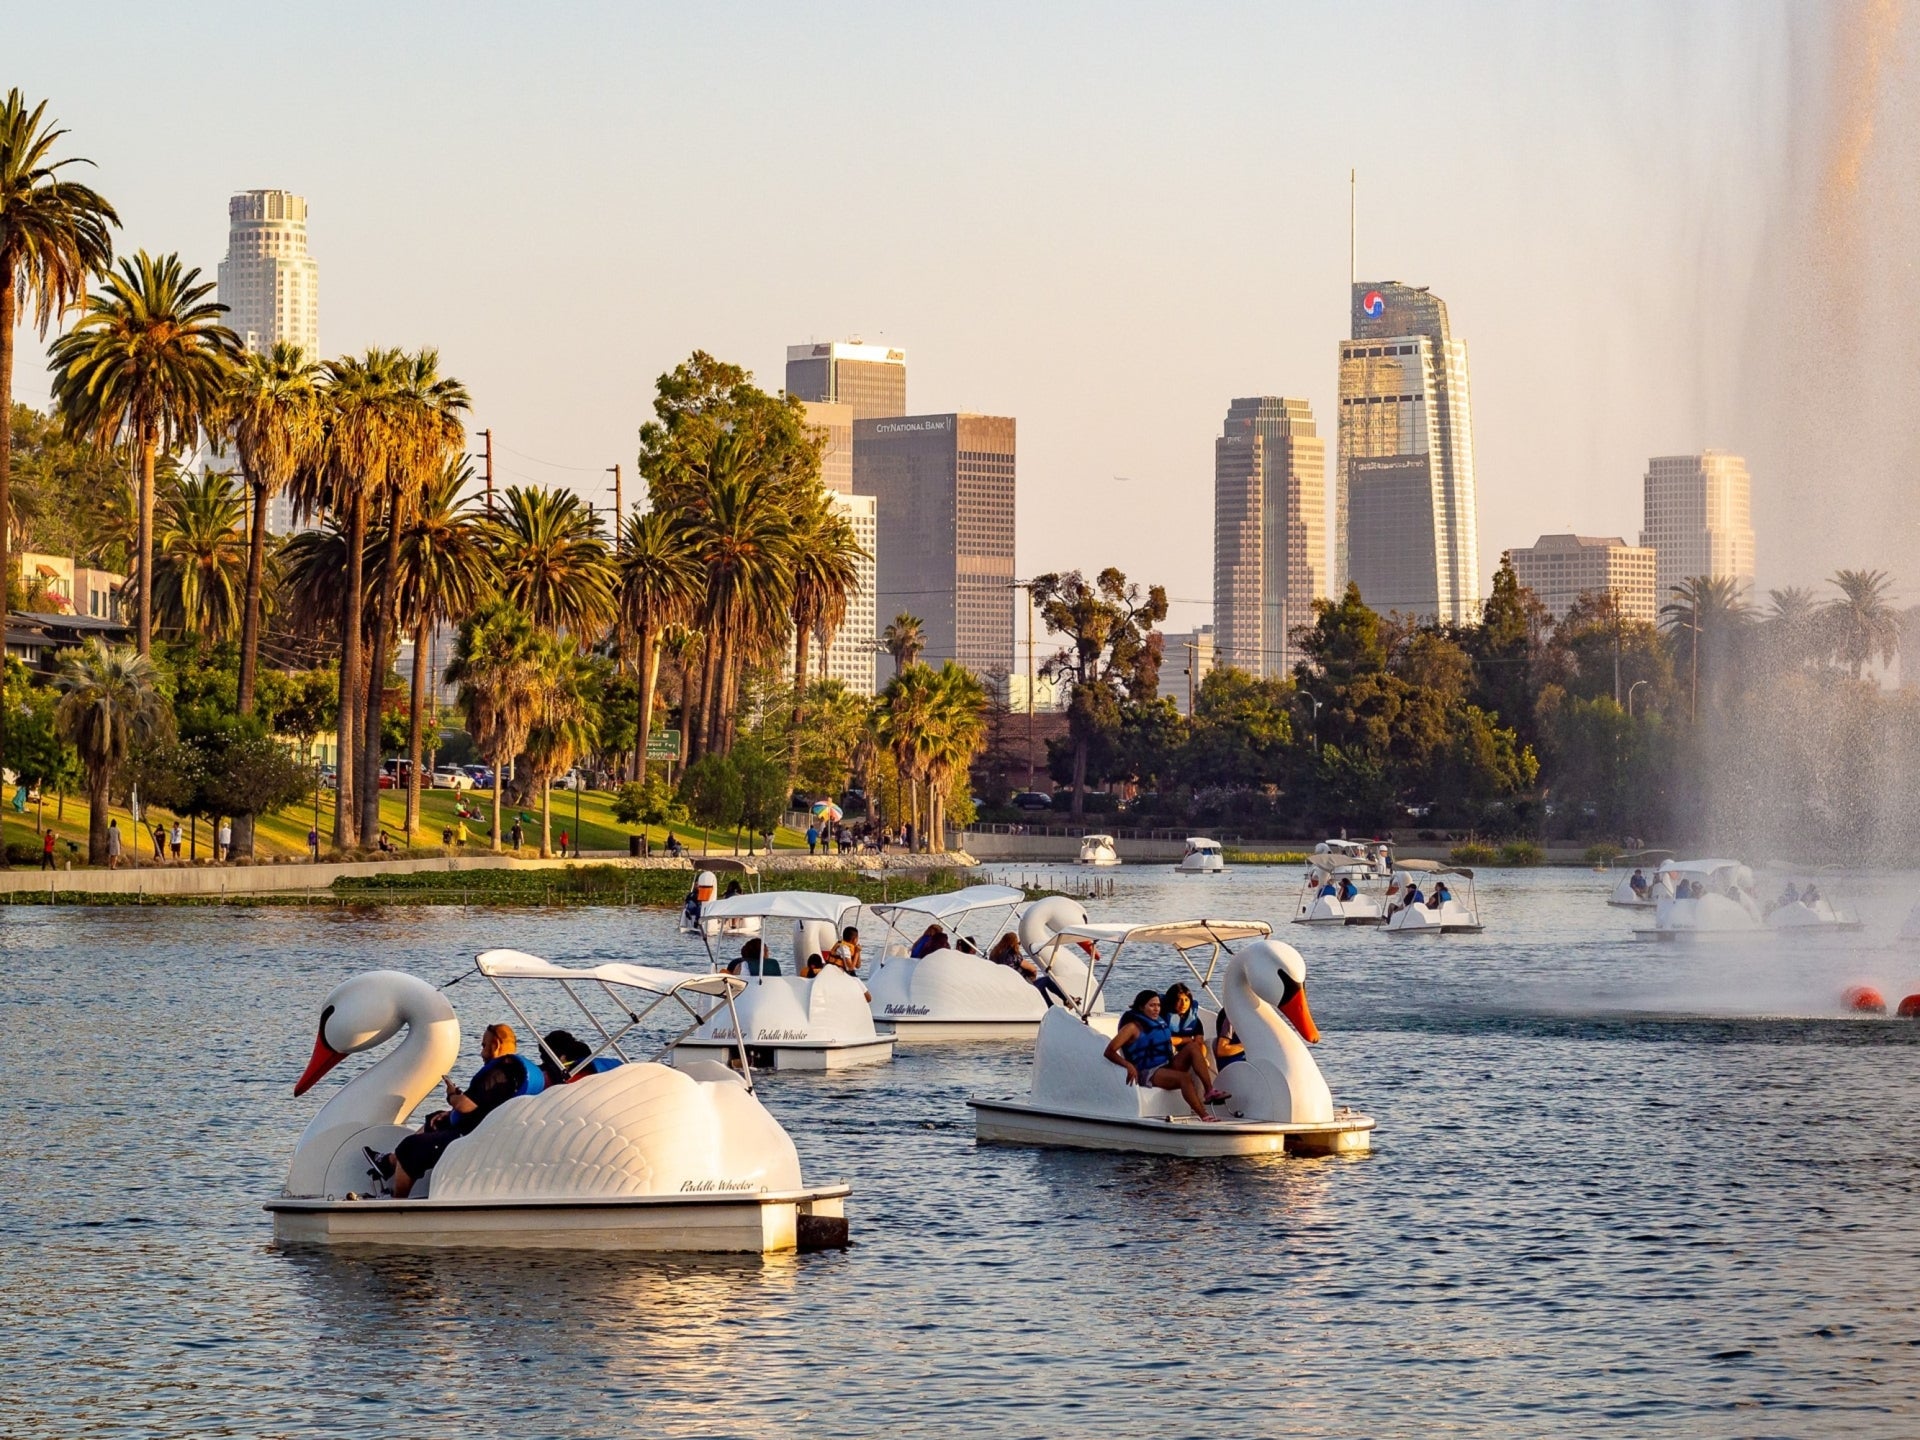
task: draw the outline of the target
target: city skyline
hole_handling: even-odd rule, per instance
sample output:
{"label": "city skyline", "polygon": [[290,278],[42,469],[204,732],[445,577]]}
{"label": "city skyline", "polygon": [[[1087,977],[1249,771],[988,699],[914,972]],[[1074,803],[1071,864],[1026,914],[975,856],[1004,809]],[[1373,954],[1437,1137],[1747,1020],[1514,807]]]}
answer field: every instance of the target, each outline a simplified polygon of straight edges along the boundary
{"label": "city skyline", "polygon": [[[204,39],[216,67],[296,47],[309,61],[294,101],[248,123],[138,86],[134,54],[83,57],[60,43],[52,16],[24,17],[22,83],[45,96],[123,215],[122,249],[176,250],[210,276],[223,250],[219,200],[263,180],[307,197],[324,220],[330,348],[433,344],[476,395],[475,424],[494,429],[500,480],[598,488],[606,465],[630,462],[653,379],[700,347],[782,385],[782,337],[856,335],[915,354],[917,390],[955,408],[1022,416],[1021,572],[1111,564],[1169,587],[1176,627],[1210,621],[1211,524],[1178,498],[1207,484],[1220,396],[1297,393],[1322,417],[1334,414],[1347,266],[1347,170],[1359,168],[1360,268],[1431,283],[1473,339],[1482,586],[1501,549],[1544,533],[1635,534],[1645,457],[1725,447],[1753,461],[1763,585],[1816,582],[1840,563],[1896,565],[1913,541],[1909,506],[1863,506],[1820,528],[1792,524],[1834,478],[1844,436],[1871,430],[1779,401],[1786,381],[1768,358],[1803,314],[1774,282],[1824,191],[1827,154],[1850,114],[1854,39],[1839,18],[1728,6],[1541,12],[1497,4],[1472,13],[1408,6],[1362,22],[1332,11],[1154,18],[1111,32],[1068,10],[1031,19],[1010,46],[992,11],[955,18],[934,46],[919,19],[854,7],[835,38],[771,11],[718,47],[695,18],[658,9],[599,19],[579,83],[512,123],[488,99],[579,44],[580,22],[544,27],[499,7],[475,6],[450,63],[419,65],[443,43],[422,17],[387,17],[381,52],[369,58],[350,26],[250,14]],[[1393,117],[1342,107],[1354,41],[1392,28],[1396,52],[1477,82],[1448,91],[1455,143],[1442,152],[1410,152]],[[1886,207],[1910,161],[1873,139],[1855,156],[1860,202],[1821,231],[1855,249],[1812,268],[1846,280],[1904,252],[1910,218]],[[803,118],[809,166],[784,169],[772,156],[790,121],[782,77],[827,60],[878,76],[866,92]],[[334,93],[387,106],[396,140],[380,151],[342,151],[305,118]],[[554,224],[551,205],[489,205],[493,180],[538,153],[553,204],[593,206],[593,225]],[[1861,306],[1849,353],[1875,358],[1908,313],[1901,296]],[[1245,134],[1289,136],[1286,186],[1244,184]],[[763,215],[814,207],[830,184],[832,221],[761,242]],[[953,118],[977,97],[976,76],[1009,95],[955,148]],[[1907,474],[1913,438],[1899,419],[1871,474]],[[1298,84],[1277,91],[1255,61],[1280,43],[1297,56]],[[18,397],[45,404],[36,337],[24,336]],[[1891,104],[1911,88],[1911,56],[1891,53],[1876,83]],[[1149,528],[1132,522],[1147,489],[1170,498]],[[494,303],[500,296],[538,297],[538,324]],[[131,39],[159,35],[158,17],[125,11]],[[952,196],[971,191],[997,203],[954,212]],[[699,198],[664,214],[661,186]],[[727,189],[712,158],[732,155]]]}

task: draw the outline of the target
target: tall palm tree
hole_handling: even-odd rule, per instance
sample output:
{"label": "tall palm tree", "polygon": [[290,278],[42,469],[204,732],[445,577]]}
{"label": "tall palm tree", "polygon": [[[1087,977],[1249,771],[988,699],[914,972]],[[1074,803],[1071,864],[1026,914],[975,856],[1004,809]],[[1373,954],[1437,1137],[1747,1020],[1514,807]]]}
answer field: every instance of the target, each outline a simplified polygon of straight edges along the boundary
{"label": "tall palm tree", "polygon": [[249,568],[248,545],[241,527],[248,513],[245,492],[239,483],[227,472],[209,471],[201,477],[183,476],[157,507],[154,589],[156,609],[163,625],[179,635],[201,635],[218,644],[242,628]]}
{"label": "tall palm tree", "polygon": [[500,573],[502,594],[527,613],[535,625],[551,634],[568,633],[584,644],[596,643],[614,619],[616,571],[594,513],[574,491],[508,486],[487,529]]}
{"label": "tall palm tree", "polygon": [[[230,378],[217,410],[217,430],[233,444],[252,500],[240,649],[237,708],[240,715],[251,715],[254,706],[267,536],[266,523],[270,499],[291,481],[299,464],[318,440],[321,430],[316,388],[320,368],[295,344],[277,341],[270,353],[245,354]],[[250,843],[241,846],[236,836],[238,853],[251,854]]]}
{"label": "tall palm tree", "polygon": [[375,834],[379,829],[380,707],[398,615],[399,548],[421,489],[441,474],[465,444],[462,417],[470,407],[468,392],[458,380],[440,375],[437,350],[425,349],[411,355],[393,354],[387,376],[393,441],[378,498],[385,535],[384,559],[375,572],[375,606],[369,672],[371,677],[363,735],[360,777],[361,834]]}
{"label": "tall palm tree", "polygon": [[934,700],[927,733],[921,747],[929,794],[928,848],[936,853],[945,849],[945,798],[953,778],[967,770],[986,735],[987,691],[971,671],[949,660],[934,677]]}
{"label": "tall palm tree", "polygon": [[1789,668],[1800,669],[1817,660],[1820,640],[1820,605],[1813,591],[1807,587],[1791,586],[1768,591],[1769,605],[1761,622],[1770,651]]}
{"label": "tall palm tree", "polygon": [[1862,676],[1865,666],[1877,657],[1883,664],[1891,664],[1900,651],[1901,615],[1892,602],[1892,580],[1884,571],[1847,569],[1837,572],[1830,581],[1841,594],[1822,609],[1821,620],[1834,654],[1857,682]]}
{"label": "tall palm tree", "polygon": [[919,617],[903,612],[894,618],[883,631],[882,644],[892,658],[897,675],[916,663],[925,650],[924,623]]}
{"label": "tall palm tree", "polygon": [[[108,268],[112,258],[111,229],[120,223],[111,205],[89,187],[60,177],[65,168],[93,163],[81,157],[55,158],[54,147],[68,133],[45,119],[45,101],[29,109],[20,89],[13,88],[0,103],[0,596],[12,573],[8,542],[14,525],[11,506],[13,368],[16,328],[29,316],[43,338],[53,321],[84,295],[88,276]],[[0,707],[0,754],[6,751],[4,707]],[[0,869],[6,866],[4,847],[0,847]]]}
{"label": "tall palm tree", "polygon": [[470,468],[454,458],[418,493],[402,537],[398,560],[399,617],[411,630],[414,648],[409,720],[409,774],[406,811],[406,832],[410,840],[418,830],[425,696],[429,686],[430,640],[435,627],[470,612],[491,587],[495,573],[477,504],[463,494],[474,478]]}
{"label": "tall palm tree", "polygon": [[817,635],[821,638],[823,659],[845,618],[850,600],[858,584],[860,562],[868,558],[845,516],[830,506],[823,491],[795,517],[793,581],[790,609],[795,638],[792,712],[790,728],[788,767],[790,776],[799,769],[800,743],[809,675],[809,642]]}
{"label": "tall palm tree", "polygon": [[96,638],[65,658],[57,683],[62,695],[56,713],[60,733],[73,747],[87,773],[89,800],[89,864],[105,864],[108,858],[108,808],[112,778],[137,743],[165,732],[171,720],[171,709],[157,685],[152,659],[125,647],[109,647]]}
{"label": "tall palm tree", "polygon": [[539,716],[542,696],[542,638],[527,615],[509,601],[497,597],[473,612],[462,626],[454,659],[446,673],[447,682],[459,685],[459,702],[466,714],[469,732],[493,768],[491,849],[497,853],[501,848],[502,799],[505,769],[525,748],[529,734]]}
{"label": "tall palm tree", "polygon": [[334,592],[340,617],[339,705],[336,723],[338,755],[336,802],[332,843],[340,851],[357,844],[362,834],[357,796],[360,789],[361,750],[369,740],[377,752],[379,735],[363,736],[362,696],[366,546],[372,497],[382,493],[398,444],[392,381],[402,359],[398,351],[373,349],[361,356],[330,361],[323,368],[318,392],[319,434],[305,461],[296,469],[288,487],[296,512],[307,519],[326,512],[334,518],[344,539],[344,567]]}
{"label": "tall palm tree", "polygon": [[1710,665],[1716,652],[1724,654],[1728,643],[1749,625],[1752,616],[1739,581],[1733,578],[1703,576],[1688,578],[1671,588],[1672,601],[1661,608],[1661,625],[1675,635],[1684,633],[1689,637],[1690,693],[1690,724],[1697,719],[1700,662],[1703,645],[1708,651]]}
{"label": "tall palm tree", "polygon": [[132,445],[139,465],[138,648],[143,655],[150,651],[153,625],[152,553],[155,457],[191,444],[214,413],[241,349],[237,337],[219,320],[225,308],[212,299],[215,283],[200,281],[200,270],[184,268],[176,253],[155,257],[142,251],[105,276],[102,290],[88,298],[82,319],[50,348],[54,398],[70,434],[89,437],[103,449],[124,438]]}
{"label": "tall palm tree", "polygon": [[619,603],[622,626],[632,637],[638,677],[638,724],[631,779],[644,780],[663,639],[669,627],[682,624],[692,616],[701,591],[702,572],[684,536],[669,516],[656,510],[627,517],[619,559]]}
{"label": "tall palm tree", "polygon": [[554,778],[566,772],[595,742],[598,735],[588,694],[592,681],[592,664],[572,637],[543,637],[540,647],[537,711],[539,715],[527,736],[525,751],[533,782],[539,789],[542,814],[540,853],[543,858],[551,855],[551,785]]}
{"label": "tall palm tree", "polygon": [[892,677],[878,701],[878,727],[881,739],[888,745],[908,794],[909,816],[917,842],[924,836],[920,806],[920,785],[927,773],[927,758],[939,709],[939,685],[936,674],[928,665],[912,664]]}

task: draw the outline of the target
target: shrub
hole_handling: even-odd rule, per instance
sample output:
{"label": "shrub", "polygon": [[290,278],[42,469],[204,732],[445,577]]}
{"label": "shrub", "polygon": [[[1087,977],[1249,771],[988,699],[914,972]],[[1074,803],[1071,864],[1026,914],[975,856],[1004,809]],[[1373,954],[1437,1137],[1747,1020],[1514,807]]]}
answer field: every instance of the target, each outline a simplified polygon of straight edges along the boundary
{"label": "shrub", "polygon": [[1537,843],[1530,840],[1513,840],[1505,843],[1500,847],[1497,863],[1503,866],[1523,867],[1540,865],[1544,860],[1544,849]]}
{"label": "shrub", "polygon": [[1606,864],[1618,858],[1623,853],[1619,845],[1603,842],[1588,846],[1584,852],[1584,860],[1590,864]]}
{"label": "shrub", "polygon": [[1483,842],[1470,840],[1451,847],[1448,856],[1449,863],[1457,865],[1489,865],[1495,863],[1498,855],[1493,846]]}

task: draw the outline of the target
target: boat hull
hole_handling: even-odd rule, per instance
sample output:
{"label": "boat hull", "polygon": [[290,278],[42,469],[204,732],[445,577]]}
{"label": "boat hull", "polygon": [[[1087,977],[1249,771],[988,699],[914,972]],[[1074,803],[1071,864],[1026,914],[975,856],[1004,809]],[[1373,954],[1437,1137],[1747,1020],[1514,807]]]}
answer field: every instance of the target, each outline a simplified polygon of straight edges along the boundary
{"label": "boat hull", "polygon": [[1387,923],[1384,916],[1337,916],[1320,918],[1301,916],[1295,916],[1290,923],[1301,925],[1335,927],[1358,926],[1381,926]]}
{"label": "boat hull", "polygon": [[280,1198],[263,1207],[273,1215],[276,1241],[284,1245],[362,1245],[446,1248],[460,1247],[687,1252],[778,1253],[802,1248],[813,1230],[844,1233],[844,1203],[851,1187],[838,1185],[779,1193],[644,1197],[596,1201],[586,1200],[483,1202],[375,1199],[355,1200]]}
{"label": "boat hull", "polygon": [[1197,1158],[1222,1156],[1283,1154],[1314,1155],[1360,1154],[1370,1150],[1374,1118],[1347,1112],[1328,1122],[1303,1124],[1245,1121],[1200,1122],[1159,1118],[1109,1118],[1046,1109],[1017,1101],[975,1100],[968,1102],[975,1112],[977,1143],[1106,1150]]}
{"label": "boat hull", "polygon": [[[777,1070],[823,1072],[887,1063],[893,1058],[895,1036],[886,1036],[875,1040],[840,1044],[816,1043],[763,1043],[749,1040],[746,1045],[749,1063],[758,1068]],[[683,1041],[673,1048],[674,1061],[701,1059],[727,1064],[737,1053],[733,1042],[715,1043]]]}

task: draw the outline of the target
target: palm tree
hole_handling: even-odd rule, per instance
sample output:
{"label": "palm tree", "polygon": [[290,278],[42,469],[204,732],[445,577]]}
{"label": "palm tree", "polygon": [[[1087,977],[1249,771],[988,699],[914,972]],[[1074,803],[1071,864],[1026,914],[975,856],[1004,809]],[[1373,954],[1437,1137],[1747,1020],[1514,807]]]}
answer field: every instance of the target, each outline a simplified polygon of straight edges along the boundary
{"label": "palm tree", "polygon": [[56,714],[60,733],[73,747],[87,773],[89,800],[89,864],[105,864],[108,858],[108,806],[112,778],[137,743],[165,733],[171,719],[171,709],[157,685],[152,659],[125,647],[109,647],[95,638],[66,658],[57,683],[62,695]]}
{"label": "palm tree", "polygon": [[927,773],[927,761],[940,704],[938,676],[929,666],[913,664],[900,671],[889,682],[878,702],[879,734],[892,753],[903,784],[907,787],[910,820],[917,841],[925,835],[921,822],[919,785]]}
{"label": "palm tree", "polygon": [[218,644],[242,629],[249,567],[248,544],[241,528],[248,510],[244,490],[228,472],[210,471],[200,477],[183,476],[158,507],[155,541],[154,602],[164,625],[180,635],[200,635]]}
{"label": "palm tree", "polygon": [[462,626],[454,659],[446,673],[446,680],[459,686],[459,702],[466,713],[470,734],[493,768],[492,809],[492,850],[501,851],[501,816],[505,769],[525,748],[529,733],[540,714],[542,657],[541,637],[528,616],[509,601],[497,597],[473,612]]}
{"label": "palm tree", "polygon": [[1768,591],[1770,605],[1761,622],[1772,652],[1793,670],[1802,668],[1819,658],[1819,603],[1813,591],[1805,587],[1791,586]]}
{"label": "palm tree", "polygon": [[925,650],[923,622],[919,617],[903,612],[895,617],[882,634],[883,646],[892,657],[896,675],[916,663]]}
{"label": "palm tree", "polygon": [[924,748],[929,794],[929,848],[936,852],[944,850],[946,794],[955,775],[966,773],[985,736],[989,700],[985,688],[972,672],[949,660],[935,676],[936,690],[930,737]]}
{"label": "palm tree", "polygon": [[[53,158],[53,148],[68,133],[45,121],[45,102],[29,109],[20,89],[13,88],[0,103],[0,596],[10,579],[9,538],[14,525],[11,502],[13,368],[16,329],[28,315],[43,338],[54,319],[84,295],[88,276],[108,268],[112,258],[111,229],[120,223],[112,207],[90,188],[59,176],[63,168],[93,163],[81,157]],[[0,753],[6,753],[4,707],[0,707]],[[4,846],[0,846],[0,868],[5,868]]]}
{"label": "palm tree", "polygon": [[152,553],[155,457],[190,444],[214,413],[240,351],[239,339],[219,320],[225,309],[212,299],[214,283],[200,281],[199,269],[184,269],[176,253],[155,258],[143,250],[106,276],[102,291],[88,298],[82,319],[50,348],[54,398],[70,435],[89,437],[104,450],[123,438],[132,445],[139,465],[138,648],[143,655],[150,651],[153,625]]}
{"label": "palm tree", "polygon": [[653,511],[627,517],[619,559],[619,605],[622,625],[633,637],[638,683],[638,725],[631,779],[644,780],[663,639],[669,627],[682,624],[691,617],[701,591],[701,569],[680,530],[663,512]]}
{"label": "palm tree", "polygon": [[1662,625],[1672,633],[1686,632],[1690,638],[1690,724],[1697,719],[1697,710],[1700,655],[1704,636],[1711,652],[1739,634],[1751,621],[1751,613],[1744,597],[1742,583],[1732,577],[1689,577],[1671,588],[1672,601],[1661,609]]}
{"label": "palm tree", "polygon": [[536,626],[550,634],[568,633],[584,644],[596,643],[615,617],[614,566],[593,512],[574,491],[508,486],[493,517],[488,521],[488,538],[501,574],[501,593],[525,612]]}
{"label": "palm tree", "polygon": [[477,505],[462,493],[473,482],[472,470],[456,459],[447,462],[439,475],[423,486],[416,499],[400,544],[397,593],[401,620],[411,628],[414,648],[409,720],[409,772],[405,830],[410,840],[418,830],[425,694],[429,684],[429,641],[436,626],[471,611],[491,586],[494,572]]}
{"label": "palm tree", "polygon": [[538,718],[526,737],[525,752],[533,783],[539,787],[542,815],[540,853],[543,858],[551,855],[551,784],[555,777],[566,772],[580,756],[590,749],[598,736],[587,694],[592,682],[592,665],[572,637],[543,637],[538,668]]}
{"label": "palm tree", "polygon": [[1891,601],[1892,579],[1882,570],[1848,570],[1839,571],[1829,581],[1840,591],[1840,597],[1824,606],[1821,612],[1822,627],[1826,632],[1833,652],[1858,682],[1867,664],[1878,657],[1882,664],[1891,664],[1899,652],[1901,618]]}
{"label": "palm tree", "polygon": [[380,706],[398,614],[399,547],[420,491],[443,471],[465,443],[461,417],[470,407],[468,392],[458,380],[439,375],[437,350],[425,349],[410,356],[391,352],[385,378],[389,396],[392,443],[378,500],[382,506],[385,535],[384,562],[375,571],[377,597],[369,669],[371,677],[363,735],[360,777],[361,834],[375,834],[379,829]]}
{"label": "palm tree", "polygon": [[867,558],[845,516],[830,506],[823,492],[797,516],[793,540],[794,562],[790,612],[795,635],[793,694],[788,764],[790,778],[798,769],[805,698],[809,681],[809,642],[817,634],[821,637],[823,661],[834,636],[845,621],[848,605],[859,581],[859,563]]}
{"label": "palm tree", "polygon": [[[252,501],[240,647],[237,710],[243,717],[253,712],[270,499],[291,481],[299,464],[316,442],[322,432],[316,390],[319,369],[297,345],[278,341],[269,354],[247,353],[231,377],[218,409],[217,428],[234,446]],[[251,854],[249,822],[246,844],[236,837],[238,853]]]}

